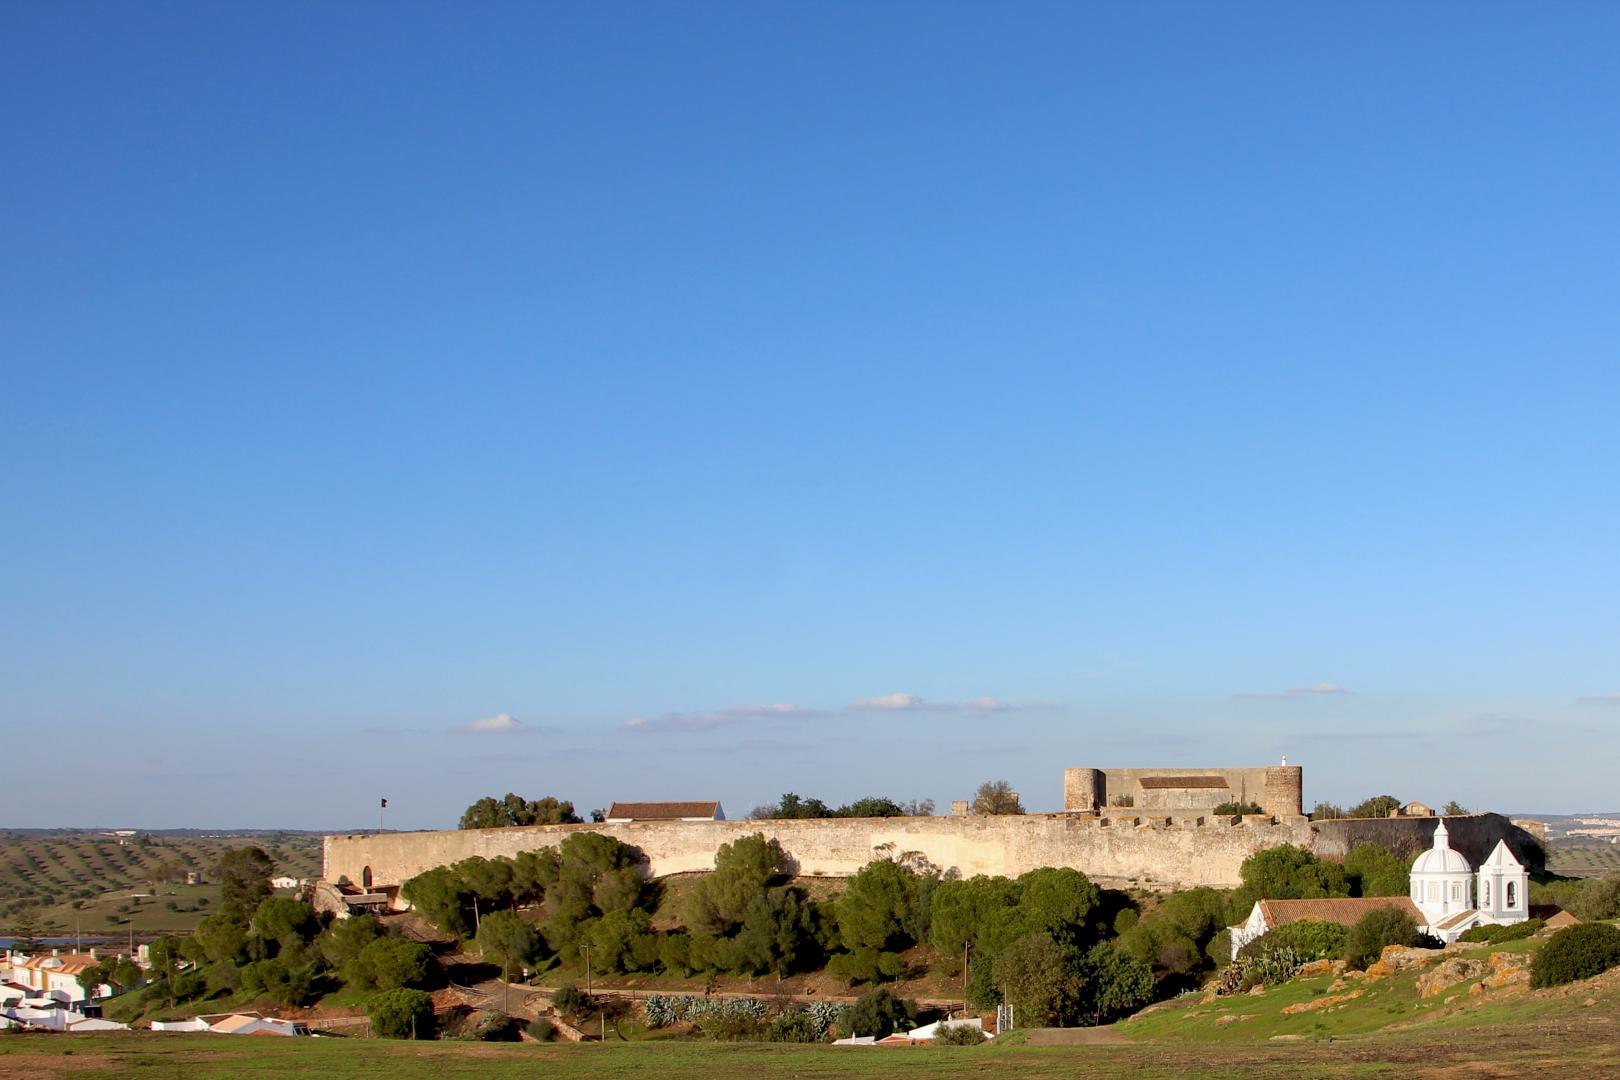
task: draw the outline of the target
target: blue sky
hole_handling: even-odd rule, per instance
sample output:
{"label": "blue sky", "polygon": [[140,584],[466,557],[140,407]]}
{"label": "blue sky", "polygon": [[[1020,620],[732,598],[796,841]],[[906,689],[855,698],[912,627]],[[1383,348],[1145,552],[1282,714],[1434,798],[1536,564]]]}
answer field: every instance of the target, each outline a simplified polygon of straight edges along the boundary
{"label": "blue sky", "polygon": [[1515,811],[1611,809],[1620,716],[1620,423],[1620,90],[1613,5],[1248,5],[688,4],[15,4],[0,12],[4,155],[0,189],[0,717],[8,734],[0,823],[364,827],[385,795],[397,827],[442,827],[482,793],[559,794],[585,809],[619,798],[720,798],[734,814],[781,794],[955,798],[1006,777],[1036,810],[1059,807],[1063,765],[1304,764],[1307,801],[1393,794]]}

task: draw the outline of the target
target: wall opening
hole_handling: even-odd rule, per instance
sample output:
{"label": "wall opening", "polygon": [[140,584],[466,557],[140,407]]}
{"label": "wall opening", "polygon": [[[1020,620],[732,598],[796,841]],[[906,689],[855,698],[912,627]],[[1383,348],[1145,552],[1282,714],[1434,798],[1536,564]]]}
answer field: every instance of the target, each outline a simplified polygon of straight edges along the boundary
{"label": "wall opening", "polygon": [[371,867],[367,866],[362,869],[361,882],[362,888],[367,891],[370,891],[373,881],[373,876]]}

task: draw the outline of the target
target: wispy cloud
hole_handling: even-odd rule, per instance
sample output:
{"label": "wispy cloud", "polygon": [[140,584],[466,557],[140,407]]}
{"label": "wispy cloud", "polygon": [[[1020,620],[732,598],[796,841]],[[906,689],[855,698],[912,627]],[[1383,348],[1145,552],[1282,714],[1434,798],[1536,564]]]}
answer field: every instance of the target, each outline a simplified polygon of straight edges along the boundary
{"label": "wispy cloud", "polygon": [[1244,692],[1235,694],[1234,698],[1250,700],[1292,700],[1315,696],[1339,696],[1353,694],[1350,690],[1337,684],[1326,682],[1322,682],[1307,686],[1295,687],[1283,691],[1267,692]]}
{"label": "wispy cloud", "polygon": [[449,729],[453,734],[496,735],[530,733],[542,730],[537,726],[528,724],[518,720],[508,714],[503,713],[455,726]]}
{"label": "wispy cloud", "polygon": [[635,717],[625,721],[621,726],[626,730],[643,732],[672,731],[692,732],[708,730],[760,720],[801,720],[827,716],[825,711],[805,708],[790,704],[777,703],[744,705],[706,712],[685,713],[674,712],[652,717]]}
{"label": "wispy cloud", "polygon": [[1053,708],[1049,702],[1018,704],[990,696],[982,696],[963,701],[939,701],[927,699],[915,694],[900,692],[856,700],[845,707],[848,711],[867,712],[995,713]]}
{"label": "wispy cloud", "polygon": [[1577,698],[1577,702],[1581,704],[1612,705],[1620,707],[1620,693],[1585,694]]}

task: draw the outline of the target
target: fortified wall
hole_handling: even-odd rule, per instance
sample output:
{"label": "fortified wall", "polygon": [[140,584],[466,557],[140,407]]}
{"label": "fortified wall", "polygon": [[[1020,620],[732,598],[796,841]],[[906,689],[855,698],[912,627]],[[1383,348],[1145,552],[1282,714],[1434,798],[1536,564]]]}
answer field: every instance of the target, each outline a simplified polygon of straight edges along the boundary
{"label": "fortified wall", "polygon": [[1141,811],[1208,811],[1225,803],[1257,803],[1268,816],[1287,817],[1302,815],[1302,768],[1285,764],[1253,768],[1066,768],[1064,778],[1064,809],[1068,812],[1091,812],[1126,807]]}
{"label": "fortified wall", "polygon": [[1241,862],[1259,850],[1287,843],[1310,845],[1310,823],[1303,817],[1276,819],[1261,814],[1243,818],[1129,813],[1125,815],[1038,814],[989,816],[662,822],[537,826],[479,830],[325,836],[322,876],[368,888],[396,885],[425,870],[473,856],[491,857],[556,846],[572,832],[600,832],[642,850],[649,876],[712,870],[718,846],[758,832],[778,841],[797,876],[849,876],[878,857],[916,852],[942,870],[954,869],[964,877],[980,874],[1015,876],[1042,866],[1072,867],[1103,883],[1160,887],[1237,884]]}
{"label": "fortified wall", "polygon": [[[406,833],[332,835],[324,838],[323,877],[327,883],[353,885],[368,892],[398,885],[423,871],[474,856],[489,858],[557,846],[574,832],[599,832],[640,850],[649,877],[712,870],[719,846],[759,832],[777,841],[787,856],[789,871],[800,876],[849,876],[874,859],[915,854],[945,872],[1015,876],[1040,867],[1073,867],[1106,886],[1161,888],[1239,885],[1241,863],[1261,850],[1289,843],[1340,860],[1357,843],[1371,841],[1405,857],[1431,846],[1436,817],[1310,820],[1301,814],[1302,769],[1284,764],[1256,769],[1066,769],[1064,812],[1052,814],[741,821],[648,821]],[[1533,836],[1498,814],[1447,818],[1452,845],[1477,867],[1499,839],[1534,873],[1544,865],[1543,849]],[[1214,815],[1212,807],[1231,802],[1258,802],[1266,813],[1242,816]]]}

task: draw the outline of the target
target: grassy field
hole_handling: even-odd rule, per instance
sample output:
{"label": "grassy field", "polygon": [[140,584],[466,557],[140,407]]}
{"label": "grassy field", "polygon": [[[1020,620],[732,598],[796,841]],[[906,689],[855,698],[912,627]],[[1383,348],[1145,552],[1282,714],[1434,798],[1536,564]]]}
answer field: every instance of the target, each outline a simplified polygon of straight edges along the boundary
{"label": "grassy field", "polygon": [[37,906],[41,934],[108,934],[169,932],[189,929],[218,902],[217,884],[187,885],[160,883],[164,877],[183,881],[186,871],[202,874],[204,881],[217,881],[215,869],[223,851],[252,843],[265,848],[277,864],[277,873],[309,878],[319,873],[320,838],[296,833],[258,837],[204,836],[135,838],[121,844],[115,838],[83,833],[0,835],[0,926],[8,923],[20,905]]}
{"label": "grassy field", "polygon": [[[1325,998],[1332,976],[1300,980],[1264,992],[1207,1001],[1195,993],[1160,1005],[1110,1029],[1018,1031],[983,1047],[847,1048],[715,1043],[668,1037],[654,1041],[591,1044],[408,1043],[360,1039],[278,1040],[135,1032],[100,1036],[0,1035],[0,1074],[44,1079],[132,1075],[197,1079],[386,1075],[395,1080],[454,1077],[665,1078],[677,1080],[746,1074],[751,1080],[954,1076],[1032,1080],[1064,1078],[1246,1077],[1496,1077],[1548,1072],[1563,1076],[1620,1076],[1620,972],[1619,968],[1600,978],[1547,991],[1504,989],[1471,996],[1462,982],[1426,999],[1417,993],[1417,971],[1401,971],[1372,983],[1355,983],[1362,995],[1334,1008],[1288,1015],[1285,1008]],[[1529,952],[1540,945],[1533,941],[1480,947],[1465,954],[1481,959],[1493,952]]]}

